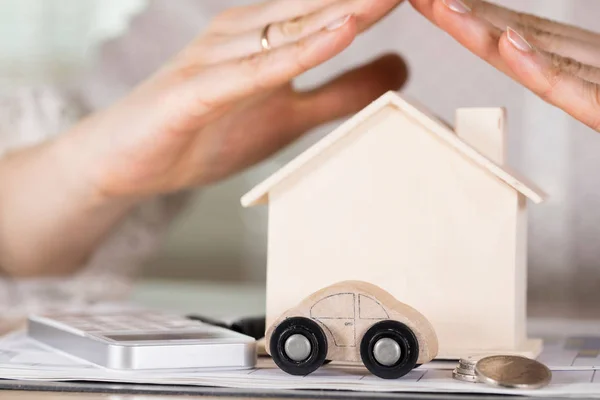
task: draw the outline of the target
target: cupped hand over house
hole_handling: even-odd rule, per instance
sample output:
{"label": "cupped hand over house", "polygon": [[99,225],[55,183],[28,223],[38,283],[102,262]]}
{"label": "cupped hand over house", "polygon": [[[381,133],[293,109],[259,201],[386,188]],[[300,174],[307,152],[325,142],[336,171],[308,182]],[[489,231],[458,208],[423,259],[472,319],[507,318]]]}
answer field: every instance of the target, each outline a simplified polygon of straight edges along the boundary
{"label": "cupped hand over house", "polygon": [[519,13],[481,0],[410,0],[413,6],[427,18],[454,37],[459,42],[475,54],[527,87],[548,102],[560,108],[597,131],[600,131],[600,35],[577,27],[547,20],[535,16]]}
{"label": "cupped hand over house", "polygon": [[61,140],[64,150],[77,153],[82,167],[73,173],[84,174],[88,171],[96,193],[110,197],[142,197],[171,192],[217,181],[261,160],[278,150],[312,127],[357,111],[386,91],[399,88],[406,79],[406,66],[399,56],[387,55],[361,67],[343,74],[320,87],[304,92],[294,90],[291,81],[300,74],[332,58],[352,43],[356,36],[392,11],[402,0],[275,0],[227,10],[214,19],[208,29],[153,76],[112,107],[87,119]]}

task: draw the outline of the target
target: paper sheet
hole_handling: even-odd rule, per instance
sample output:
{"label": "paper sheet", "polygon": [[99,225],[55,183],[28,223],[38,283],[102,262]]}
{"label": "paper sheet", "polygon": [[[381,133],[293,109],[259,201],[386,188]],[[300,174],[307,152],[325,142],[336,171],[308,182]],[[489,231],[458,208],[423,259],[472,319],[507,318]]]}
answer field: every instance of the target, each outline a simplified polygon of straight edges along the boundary
{"label": "paper sheet", "polygon": [[600,337],[547,338],[545,349],[539,359],[553,369],[552,383],[544,389],[532,391],[523,391],[499,389],[482,384],[463,383],[452,379],[451,372],[456,362],[438,361],[424,365],[398,380],[383,380],[371,375],[362,367],[332,364],[323,367],[311,375],[303,377],[290,376],[277,369],[270,359],[261,359],[256,368],[243,370],[215,371],[200,370],[122,371],[109,370],[54,351],[27,338],[24,332],[19,332],[0,339],[0,377],[7,379],[55,381],[72,381],[76,380],[125,383],[214,386],[218,387],[268,389],[325,389],[388,392],[424,392],[489,393],[540,396],[573,396],[600,397]]}

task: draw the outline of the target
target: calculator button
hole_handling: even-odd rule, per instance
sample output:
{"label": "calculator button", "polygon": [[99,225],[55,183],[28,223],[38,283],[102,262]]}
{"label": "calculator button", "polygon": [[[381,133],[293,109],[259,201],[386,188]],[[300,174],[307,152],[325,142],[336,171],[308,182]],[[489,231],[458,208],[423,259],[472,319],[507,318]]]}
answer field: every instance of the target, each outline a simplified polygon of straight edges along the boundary
{"label": "calculator button", "polygon": [[142,331],[152,333],[159,333],[167,331],[187,330],[192,329],[197,330],[208,329],[211,327],[197,321],[191,320],[174,315],[160,313],[158,314],[149,313],[147,314],[121,314],[91,315],[77,314],[58,316],[51,319],[73,329],[76,329],[86,333],[94,332],[95,333],[102,332],[125,333]]}
{"label": "calculator button", "polygon": [[103,328],[104,331],[120,331],[127,330],[127,328],[120,325],[114,324],[107,324],[109,325],[105,325]]}
{"label": "calculator button", "polygon": [[88,324],[75,324],[74,327],[79,330],[84,331],[91,331],[96,330],[94,325]]}

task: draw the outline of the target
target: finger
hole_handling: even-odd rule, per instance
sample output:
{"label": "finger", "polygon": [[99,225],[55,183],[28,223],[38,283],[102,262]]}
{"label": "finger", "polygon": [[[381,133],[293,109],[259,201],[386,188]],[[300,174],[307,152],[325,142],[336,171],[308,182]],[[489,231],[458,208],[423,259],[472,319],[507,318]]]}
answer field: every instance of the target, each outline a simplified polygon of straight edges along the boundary
{"label": "finger", "polygon": [[357,19],[359,32],[363,32],[369,28],[396,9],[404,0],[355,0],[355,4],[351,10]]}
{"label": "finger", "polygon": [[[594,44],[600,44],[600,34],[573,26],[544,19],[531,15],[517,12],[488,2],[476,0],[462,0],[463,5],[472,9],[475,14],[486,20],[504,32],[508,26],[517,27],[529,27],[537,30],[554,34],[560,36]],[[442,0],[409,0],[414,8],[431,21],[435,23],[433,16],[434,5]],[[448,0],[447,3],[457,3],[454,1]]]}
{"label": "finger", "polygon": [[[206,68],[193,68],[181,71],[183,84],[170,92],[169,108],[173,107],[173,112],[187,112],[191,115],[205,116],[211,111],[254,94],[280,86],[306,71],[326,61],[346,48],[353,40],[357,34],[356,20],[351,16],[344,24],[332,30],[326,29],[294,43],[266,52]],[[181,110],[182,103],[191,109]],[[202,71],[199,76],[195,76],[198,69]]]}
{"label": "finger", "polygon": [[500,53],[519,81],[543,99],[565,111],[580,121],[598,131],[600,127],[600,87],[596,84],[577,77],[556,67],[549,59],[539,52],[520,35],[510,28],[501,38],[499,46]]}
{"label": "finger", "polygon": [[278,48],[300,40],[318,32],[323,29],[332,29],[345,23],[350,16],[349,8],[338,3],[302,17],[269,25],[265,28],[242,33],[232,37],[225,37],[222,43],[214,43],[197,50],[205,65],[215,64],[255,54],[264,51],[261,40],[264,34],[270,49]]}
{"label": "finger", "polygon": [[[215,19],[210,30],[216,32],[240,33],[250,31],[261,30],[269,24],[292,20],[292,29],[294,29],[293,20],[315,13],[323,9],[329,9],[329,14],[344,15],[352,14],[356,16],[359,31],[364,31],[396,8],[404,0],[275,0],[252,6],[228,10]],[[330,22],[334,20],[326,15]]]}
{"label": "finger", "polygon": [[359,31],[365,29],[392,9],[394,4],[398,4],[398,0],[378,0],[377,7],[373,7],[366,0],[346,0],[333,3],[316,11],[297,18],[261,25],[256,29],[240,33],[233,36],[221,36],[219,42],[210,41],[205,45],[198,46],[195,50],[205,65],[218,63],[258,53],[264,50],[260,39],[265,35],[270,48],[277,48],[299,40],[317,32],[325,27],[336,26],[344,22],[349,15],[354,15],[357,19]]}
{"label": "finger", "polygon": [[323,123],[331,121],[359,111],[387,91],[400,89],[408,79],[408,68],[404,61],[398,55],[386,55],[368,64],[350,71],[311,91],[299,94],[294,103],[294,126],[299,127],[298,131],[303,132]]}
{"label": "finger", "polygon": [[465,0],[467,4],[471,5],[475,14],[486,19],[504,32],[509,26],[545,32],[552,35],[591,44],[600,45],[600,34],[574,26],[542,18],[532,15],[518,12],[484,1]]}
{"label": "finger", "polygon": [[[449,0],[411,0],[411,2],[420,12],[424,12],[429,19],[448,32],[463,45],[474,53],[511,77],[516,79],[511,68],[507,66],[499,51],[499,41],[503,31],[485,20],[475,15],[473,10],[465,3]],[[587,63],[547,51],[545,51],[558,68],[592,82],[598,82],[599,71],[594,64],[590,65]]]}
{"label": "finger", "polygon": [[[600,84],[600,68],[582,63],[576,60],[558,55],[553,53],[549,53],[544,51],[540,51],[552,64],[554,66],[564,71],[587,81]],[[531,44],[535,47],[534,43]]]}
{"label": "finger", "polygon": [[341,3],[347,1],[339,0],[271,0],[243,7],[238,7],[226,10],[213,19],[209,31],[220,33],[226,33],[233,34],[260,29],[271,23],[279,21],[290,20],[308,14],[315,12],[320,9],[334,3]]}
{"label": "finger", "polygon": [[298,40],[316,32],[326,26],[337,25],[349,15],[354,15],[360,32],[365,25],[367,20],[375,18],[372,11],[365,8],[369,3],[364,0],[353,0],[351,1],[339,1],[310,14],[290,20],[272,23],[267,33],[268,39],[270,43],[273,47],[278,47]]}
{"label": "finger", "polygon": [[600,67],[600,44],[595,45],[575,39],[561,36],[527,27],[515,26],[523,36],[537,48],[544,51],[559,55],[559,56],[576,60],[584,64],[593,66]]}
{"label": "finger", "polygon": [[600,66],[600,35],[593,32],[583,30],[569,25],[540,18],[532,15],[516,12],[497,5],[482,1],[473,3],[472,10],[473,14],[490,22],[504,32],[509,27],[517,28],[523,36],[539,49],[565,57],[574,59],[589,65]]}

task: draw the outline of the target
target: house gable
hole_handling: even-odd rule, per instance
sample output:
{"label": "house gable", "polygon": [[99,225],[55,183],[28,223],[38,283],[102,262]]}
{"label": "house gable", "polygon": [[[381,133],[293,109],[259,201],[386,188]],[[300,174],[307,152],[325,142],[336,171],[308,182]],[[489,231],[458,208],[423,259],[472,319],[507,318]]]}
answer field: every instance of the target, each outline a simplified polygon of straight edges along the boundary
{"label": "house gable", "polygon": [[402,113],[422,127],[428,132],[436,136],[450,147],[472,162],[475,167],[485,169],[491,177],[495,177],[536,203],[542,202],[546,195],[533,184],[522,178],[518,178],[514,172],[509,171],[506,167],[497,165],[485,157],[459,138],[449,127],[425,110],[409,103],[393,92],[388,92],[343,124],[337,129],[300,155],[242,197],[242,205],[247,207],[268,202],[269,193],[273,188],[294,175],[300,173],[305,167],[323,154],[334,148],[337,142],[343,139],[363,124],[369,124],[371,119],[377,116],[378,112],[387,107],[391,107],[397,112]]}

